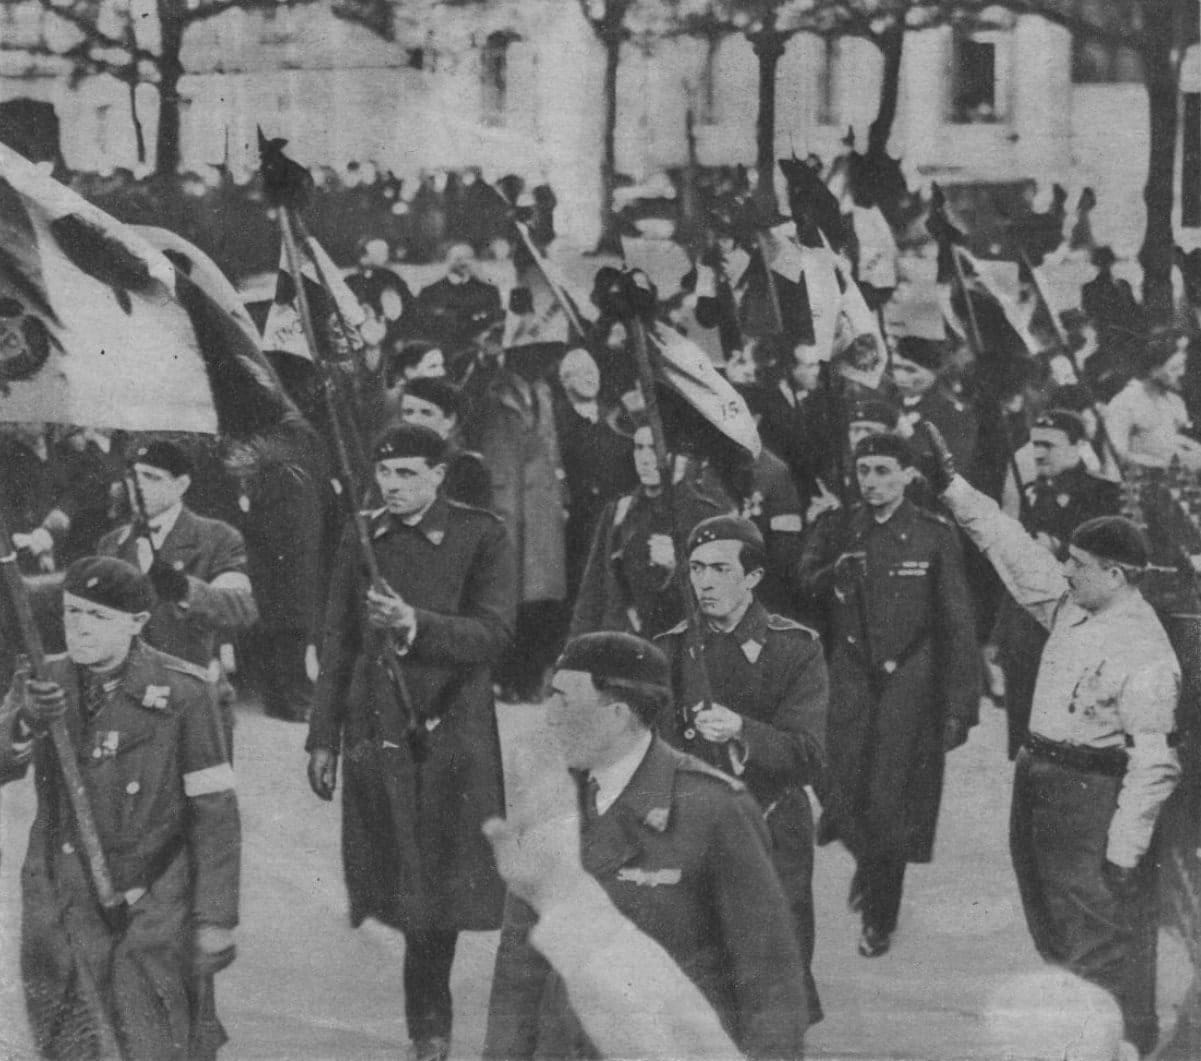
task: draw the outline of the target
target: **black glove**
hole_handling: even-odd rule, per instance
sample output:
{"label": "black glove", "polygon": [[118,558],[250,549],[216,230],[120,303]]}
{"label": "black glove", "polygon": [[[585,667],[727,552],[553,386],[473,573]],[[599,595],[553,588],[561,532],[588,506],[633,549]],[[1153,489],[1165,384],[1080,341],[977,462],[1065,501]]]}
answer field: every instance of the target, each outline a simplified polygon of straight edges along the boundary
{"label": "black glove", "polygon": [[31,680],[25,683],[25,693],[21,713],[27,725],[36,732],[41,733],[53,722],[63,716],[67,709],[67,698],[61,686],[54,682]]}
{"label": "black glove", "polygon": [[1107,886],[1116,898],[1122,901],[1130,900],[1138,892],[1138,867],[1127,867],[1119,866],[1106,859],[1102,865],[1102,875]]}
{"label": "black glove", "polygon": [[945,718],[943,730],[943,752],[949,752],[958,748],[967,742],[969,731],[969,727],[964,720],[955,716]]}
{"label": "black glove", "polygon": [[148,576],[159,599],[167,603],[179,604],[186,600],[190,591],[187,577],[182,570],[156,557],[148,572]]}
{"label": "black glove", "polygon": [[915,430],[922,432],[929,446],[934,462],[930,477],[930,485],[938,496],[944,493],[957,473],[953,457],[945,439],[937,428],[927,420],[921,420]]}

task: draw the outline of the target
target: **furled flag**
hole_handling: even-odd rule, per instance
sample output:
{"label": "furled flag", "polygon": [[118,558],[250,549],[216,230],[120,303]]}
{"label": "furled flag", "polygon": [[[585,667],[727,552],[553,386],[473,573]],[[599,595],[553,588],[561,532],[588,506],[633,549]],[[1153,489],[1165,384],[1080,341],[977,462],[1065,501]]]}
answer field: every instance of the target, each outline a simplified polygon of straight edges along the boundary
{"label": "furled flag", "polygon": [[0,146],[0,421],[65,423],[140,431],[189,431],[245,437],[261,433],[295,411],[260,351],[235,318],[143,236],[94,207],[7,148]]}
{"label": "furled flag", "polygon": [[[298,242],[304,286],[321,357],[327,361],[346,361],[365,346],[359,331],[366,318],[361,305],[338,269],[314,237],[308,236]],[[262,338],[262,349],[283,352],[311,360],[311,353],[302,327],[294,278],[289,268],[285,250],[282,246],[275,296],[266,318]]]}
{"label": "furled flag", "polygon": [[524,289],[528,294],[511,299],[505,323],[502,342],[505,348],[548,342],[566,343],[584,336],[595,318],[595,309],[572,286],[561,270],[542,253],[532,239],[527,225],[522,220],[514,220],[513,226],[518,242],[514,257],[517,273],[517,290]]}

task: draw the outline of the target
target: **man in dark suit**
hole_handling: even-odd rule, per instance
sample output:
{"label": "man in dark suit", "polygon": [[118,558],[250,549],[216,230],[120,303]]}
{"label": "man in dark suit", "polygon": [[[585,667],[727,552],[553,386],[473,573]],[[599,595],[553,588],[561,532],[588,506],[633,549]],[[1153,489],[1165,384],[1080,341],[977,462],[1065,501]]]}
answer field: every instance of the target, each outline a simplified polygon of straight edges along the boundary
{"label": "man in dark suit", "polygon": [[[385,506],[369,515],[371,540],[386,588],[369,587],[353,527],[343,537],[330,589],[318,683],[308,740],[310,784],[318,798],[332,799],[340,754],[345,762],[342,851],[353,926],[371,917],[405,934],[404,985],[405,1013],[414,1061],[444,1061],[449,1054],[452,1021],[451,972],[459,932],[494,930],[500,926],[504,891],[481,825],[504,808],[500,751],[490,675],[514,630],[516,584],[513,557],[503,524],[493,514],[445,500],[439,493],[445,473],[445,442],[430,428],[405,424],[386,431],[374,449],[375,479]],[[410,736],[382,654],[399,652],[417,728]]]}
{"label": "man in dark suit", "polygon": [[406,334],[423,337],[437,344],[452,361],[494,324],[502,320],[504,315],[499,293],[496,286],[477,278],[475,253],[470,244],[460,242],[450,245],[446,255],[446,276],[422,289],[415,302],[410,320],[407,314],[402,326]]}
{"label": "man in dark suit", "polygon": [[[807,1018],[802,969],[788,905],[770,860],[767,836],[760,809],[738,780],[670,747],[649,729],[670,698],[670,669],[666,657],[651,644],[627,633],[601,632],[573,639],[557,663],[549,721],[569,768],[575,773],[581,794],[581,845],[583,864],[628,919],[658,942],[701,990],[744,1055],[751,1058],[800,1058]],[[510,897],[494,975],[484,1053],[487,1058],[596,1057],[596,1052],[571,1008],[561,981],[529,940],[537,915],[522,901]]]}

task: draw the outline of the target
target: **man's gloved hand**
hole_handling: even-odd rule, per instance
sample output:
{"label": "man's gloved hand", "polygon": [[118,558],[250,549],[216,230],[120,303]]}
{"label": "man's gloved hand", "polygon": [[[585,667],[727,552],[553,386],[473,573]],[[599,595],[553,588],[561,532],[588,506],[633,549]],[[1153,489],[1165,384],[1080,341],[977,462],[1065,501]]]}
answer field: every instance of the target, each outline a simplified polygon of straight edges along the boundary
{"label": "man's gloved hand", "polygon": [[1138,872],[1137,867],[1123,867],[1111,862],[1107,858],[1102,865],[1102,875],[1108,888],[1119,900],[1124,901],[1131,899],[1138,892]]}
{"label": "man's gloved hand", "polygon": [[56,682],[32,680],[25,682],[25,692],[21,713],[30,728],[38,732],[44,732],[47,727],[65,714],[68,704],[64,690]]}
{"label": "man's gloved hand", "polygon": [[953,716],[945,719],[943,730],[943,752],[949,752],[962,746],[968,740],[969,727],[965,721],[958,717]]}
{"label": "man's gloved hand", "polygon": [[235,937],[233,930],[211,925],[202,925],[195,929],[193,942],[192,971],[196,976],[209,976],[221,971],[233,962],[237,953]]}
{"label": "man's gloved hand", "polygon": [[957,473],[953,457],[944,437],[938,429],[928,421],[922,420],[916,429],[928,444],[934,459],[934,465],[930,478],[930,485],[937,495],[941,495],[946,491]]}
{"label": "man's gloved hand", "polygon": [[187,576],[182,570],[156,556],[147,574],[159,599],[165,603],[180,604],[187,600],[190,590]]}

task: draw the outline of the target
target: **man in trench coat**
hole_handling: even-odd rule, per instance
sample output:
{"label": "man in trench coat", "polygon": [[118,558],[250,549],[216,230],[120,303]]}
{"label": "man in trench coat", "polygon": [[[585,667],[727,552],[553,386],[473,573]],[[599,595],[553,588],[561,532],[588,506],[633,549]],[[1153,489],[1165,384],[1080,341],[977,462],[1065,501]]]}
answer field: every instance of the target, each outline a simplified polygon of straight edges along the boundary
{"label": "man in trench coat", "polygon": [[978,713],[979,665],[971,607],[957,531],[946,520],[911,503],[904,489],[913,476],[913,456],[906,442],[893,435],[873,435],[856,446],[855,465],[863,504],[845,513],[833,512],[816,525],[801,561],[802,588],[830,610],[830,706],[826,741],[829,775],[819,840],[841,839],[858,861],[849,902],[864,917],[859,953],[870,958],[887,952],[896,927],[906,863],[931,861],[946,751],[962,744]]}
{"label": "man in trench coat", "polygon": [[[340,753],[345,763],[342,849],[353,926],[371,916],[405,933],[404,983],[407,1027],[417,1061],[443,1061],[448,1056],[452,1017],[450,975],[458,932],[500,928],[504,893],[481,823],[504,811],[502,773],[490,671],[512,636],[515,608],[515,567],[503,524],[493,514],[444,500],[438,493],[445,471],[445,442],[429,427],[403,424],[386,432],[374,449],[375,473],[385,507],[369,515],[370,534],[387,591],[370,589],[353,530],[344,537],[331,584],[318,681],[308,741],[310,783],[318,797],[332,799]],[[417,720],[417,740],[406,736],[397,701],[380,657],[392,631]]]}

